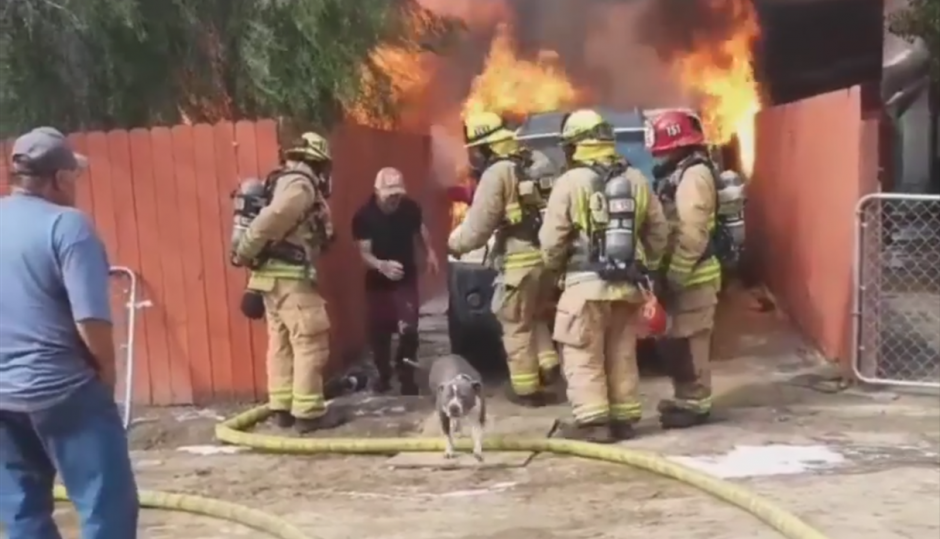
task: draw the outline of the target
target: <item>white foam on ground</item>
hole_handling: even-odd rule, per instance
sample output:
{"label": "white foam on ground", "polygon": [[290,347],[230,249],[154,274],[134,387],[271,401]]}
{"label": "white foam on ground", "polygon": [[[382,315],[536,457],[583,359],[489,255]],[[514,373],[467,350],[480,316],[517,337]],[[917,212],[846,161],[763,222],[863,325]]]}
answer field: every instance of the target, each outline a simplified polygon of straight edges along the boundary
{"label": "white foam on ground", "polygon": [[728,453],[717,455],[689,456],[674,456],[669,458],[673,461],[720,478],[739,478],[763,476],[800,474],[832,468],[846,462],[845,456],[829,447],[818,445],[807,446],[785,445],[743,446],[737,446]]}

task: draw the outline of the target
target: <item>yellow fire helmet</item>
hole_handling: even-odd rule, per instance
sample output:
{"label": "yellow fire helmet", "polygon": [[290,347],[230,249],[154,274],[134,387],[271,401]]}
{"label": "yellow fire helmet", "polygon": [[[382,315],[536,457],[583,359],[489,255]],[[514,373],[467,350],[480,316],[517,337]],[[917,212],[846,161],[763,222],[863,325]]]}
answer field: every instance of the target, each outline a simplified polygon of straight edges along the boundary
{"label": "yellow fire helmet", "polygon": [[591,109],[580,109],[569,114],[565,119],[562,126],[561,134],[562,144],[601,144],[613,142],[614,138],[613,128],[599,113]]}
{"label": "yellow fire helmet", "polygon": [[514,139],[515,133],[506,127],[504,122],[500,115],[493,112],[480,112],[467,115],[464,122],[465,132],[465,143],[467,148],[488,144],[496,143]]}
{"label": "yellow fire helmet", "polygon": [[288,159],[295,159],[307,161],[331,161],[331,155],[328,141],[322,136],[314,132],[305,132],[289,147],[284,152],[284,157]]}

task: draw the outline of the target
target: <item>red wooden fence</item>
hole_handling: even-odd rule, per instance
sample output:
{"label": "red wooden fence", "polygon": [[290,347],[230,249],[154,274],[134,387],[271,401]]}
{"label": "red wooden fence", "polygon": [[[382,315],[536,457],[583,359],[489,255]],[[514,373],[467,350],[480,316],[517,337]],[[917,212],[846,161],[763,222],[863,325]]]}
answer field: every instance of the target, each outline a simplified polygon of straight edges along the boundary
{"label": "red wooden fence", "polygon": [[[237,311],[247,274],[226,264],[231,211],[230,194],[242,178],[262,175],[277,164],[277,130],[273,120],[77,134],[70,137],[75,148],[89,157],[90,167],[78,185],[78,205],[90,214],[108,248],[112,264],[133,268],[141,281],[141,298],[153,304],[140,312],[136,348],[135,401],[144,404],[185,404],[218,400],[263,398],[265,390],[264,352],[266,337],[263,323],[251,323]],[[363,343],[361,273],[363,269],[350,238],[349,224],[354,211],[370,195],[376,170],[384,166],[396,166],[404,172],[413,197],[423,204],[440,249],[446,238],[446,199],[426,181],[429,145],[426,137],[384,132],[357,126],[343,126],[331,136],[335,161],[332,209],[341,240],[319,265],[333,325],[332,337],[334,365],[358,351]],[[0,188],[5,184],[9,142],[1,148]],[[440,279],[423,287],[427,291],[440,289]]]}

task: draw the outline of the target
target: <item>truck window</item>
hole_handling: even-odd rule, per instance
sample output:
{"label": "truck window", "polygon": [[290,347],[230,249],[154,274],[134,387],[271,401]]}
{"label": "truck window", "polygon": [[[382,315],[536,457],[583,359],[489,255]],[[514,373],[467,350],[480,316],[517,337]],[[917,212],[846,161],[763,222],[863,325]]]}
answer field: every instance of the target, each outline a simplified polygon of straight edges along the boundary
{"label": "truck window", "polygon": [[622,155],[635,167],[639,168],[647,178],[648,181],[653,182],[653,168],[655,164],[655,160],[646,147],[644,133],[638,130],[618,133],[616,145],[618,152]]}
{"label": "truck window", "polygon": [[[640,169],[651,183],[653,179],[653,168],[655,164],[655,160],[645,146],[645,139],[643,131],[618,132],[616,144],[618,152],[636,167]],[[541,151],[562,171],[566,165],[563,152],[556,139],[548,138],[531,140],[525,143],[531,149]]]}

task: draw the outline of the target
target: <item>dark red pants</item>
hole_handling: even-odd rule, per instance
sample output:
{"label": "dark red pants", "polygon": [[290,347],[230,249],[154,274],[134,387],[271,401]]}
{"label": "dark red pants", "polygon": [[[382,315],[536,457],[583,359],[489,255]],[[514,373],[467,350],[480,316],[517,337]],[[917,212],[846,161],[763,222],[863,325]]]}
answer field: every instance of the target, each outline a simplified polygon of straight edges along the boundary
{"label": "dark red pants", "polygon": [[391,375],[392,365],[391,342],[392,335],[399,334],[398,348],[396,352],[394,366],[399,375],[410,375],[412,369],[402,359],[416,360],[418,344],[419,295],[417,281],[404,281],[388,288],[366,289],[367,317],[369,339],[375,363],[381,377],[387,378]]}
{"label": "dark red pants", "polygon": [[419,315],[419,302],[418,287],[416,282],[400,282],[389,288],[371,289],[366,289],[366,297],[369,329],[370,333],[386,333],[391,334],[398,333],[407,328],[417,328]]}

